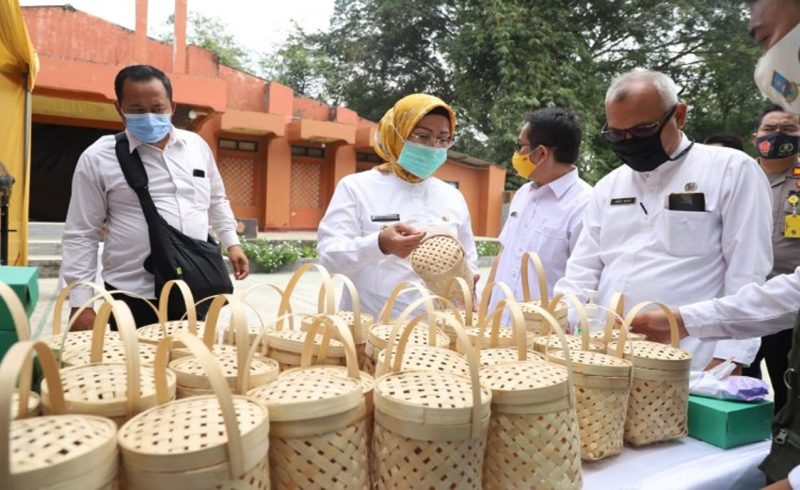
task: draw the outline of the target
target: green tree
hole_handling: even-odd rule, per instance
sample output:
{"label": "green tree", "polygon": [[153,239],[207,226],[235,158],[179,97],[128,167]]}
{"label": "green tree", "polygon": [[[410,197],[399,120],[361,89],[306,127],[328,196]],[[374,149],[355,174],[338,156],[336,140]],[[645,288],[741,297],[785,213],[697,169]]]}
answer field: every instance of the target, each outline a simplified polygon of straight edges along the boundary
{"label": "green tree", "polygon": [[[195,13],[190,13],[187,22],[187,42],[211,51],[216,55],[219,63],[240,70],[247,71],[251,58],[251,54],[239,44],[228,25],[217,17],[210,17]],[[162,41],[172,43],[174,39],[174,32],[170,30],[159,36]],[[169,28],[174,28],[174,15],[170,15],[165,26]]]}

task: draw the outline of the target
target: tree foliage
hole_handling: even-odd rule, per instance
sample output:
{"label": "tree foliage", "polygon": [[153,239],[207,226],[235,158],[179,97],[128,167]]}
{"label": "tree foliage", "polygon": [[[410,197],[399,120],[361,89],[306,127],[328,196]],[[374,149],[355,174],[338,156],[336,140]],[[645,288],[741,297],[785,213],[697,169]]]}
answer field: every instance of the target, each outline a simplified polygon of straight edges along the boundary
{"label": "tree foliage", "polygon": [[[195,13],[189,13],[187,21],[187,39],[188,43],[207,49],[216,55],[219,63],[239,70],[247,71],[250,62],[251,53],[239,44],[229,26],[217,17],[210,17]],[[161,40],[170,43],[174,40],[174,33],[170,30],[159,36]],[[166,23],[166,28],[174,28],[174,15],[170,15]]]}

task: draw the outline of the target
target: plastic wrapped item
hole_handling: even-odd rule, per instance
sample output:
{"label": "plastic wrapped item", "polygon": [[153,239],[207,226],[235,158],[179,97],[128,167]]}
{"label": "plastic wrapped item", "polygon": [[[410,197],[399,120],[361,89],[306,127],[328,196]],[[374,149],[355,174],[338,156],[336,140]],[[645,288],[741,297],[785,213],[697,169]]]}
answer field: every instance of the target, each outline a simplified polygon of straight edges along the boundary
{"label": "plastic wrapped item", "polygon": [[745,401],[750,402],[763,400],[769,391],[767,383],[762,380],[750,377],[731,375],[736,366],[733,362],[729,360],[707,371],[691,371],[690,376],[690,382],[689,389],[691,394],[725,400]]}

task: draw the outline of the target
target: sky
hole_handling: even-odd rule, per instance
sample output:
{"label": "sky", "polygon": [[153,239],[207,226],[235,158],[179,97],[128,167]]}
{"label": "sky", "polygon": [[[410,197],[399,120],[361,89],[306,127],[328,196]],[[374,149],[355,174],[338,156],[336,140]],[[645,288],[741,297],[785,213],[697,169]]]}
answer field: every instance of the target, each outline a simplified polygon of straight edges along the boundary
{"label": "sky", "polygon": [[[258,52],[274,52],[283,42],[291,31],[293,20],[303,29],[310,32],[326,28],[333,11],[334,0],[187,0],[189,14],[196,13],[209,17],[217,17],[230,27],[238,42],[249,51]],[[45,0],[20,0],[20,6],[71,4],[76,9],[115,23],[130,29],[134,29],[136,0],[71,0],[67,1]],[[148,35],[155,37],[166,30],[165,24],[169,16],[174,13],[174,1],[166,0],[149,0],[148,5]]]}

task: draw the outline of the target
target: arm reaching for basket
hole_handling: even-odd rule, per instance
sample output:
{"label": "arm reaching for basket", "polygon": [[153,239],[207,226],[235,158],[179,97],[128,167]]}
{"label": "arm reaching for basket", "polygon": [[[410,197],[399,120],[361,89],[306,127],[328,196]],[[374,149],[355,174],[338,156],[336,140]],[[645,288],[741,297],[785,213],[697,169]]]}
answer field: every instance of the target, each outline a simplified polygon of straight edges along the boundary
{"label": "arm reaching for basket", "polygon": [[401,258],[406,258],[420,243],[426,233],[403,223],[396,223],[381,230],[378,235],[378,245],[381,251],[386,255],[395,255]]}

